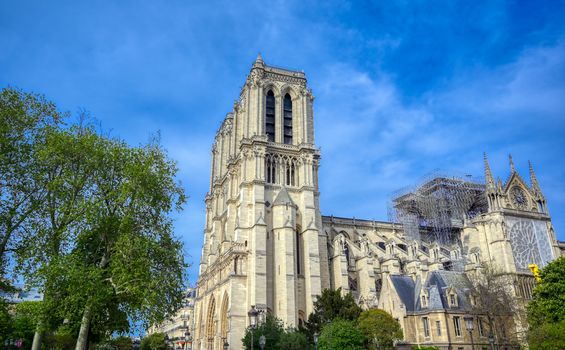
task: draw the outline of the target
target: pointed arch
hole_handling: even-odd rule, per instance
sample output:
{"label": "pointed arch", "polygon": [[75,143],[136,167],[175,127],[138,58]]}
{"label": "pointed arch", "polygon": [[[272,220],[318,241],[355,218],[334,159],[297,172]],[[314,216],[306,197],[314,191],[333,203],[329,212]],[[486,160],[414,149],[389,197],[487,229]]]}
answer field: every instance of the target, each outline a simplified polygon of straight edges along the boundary
{"label": "pointed arch", "polygon": [[293,144],[293,107],[292,98],[289,93],[286,93],[283,100],[283,138],[284,138],[283,142],[286,144]]}
{"label": "pointed arch", "polygon": [[208,307],[206,323],[206,338],[208,342],[208,345],[213,344],[216,331],[215,322],[215,298],[212,296]]}
{"label": "pointed arch", "polygon": [[229,306],[229,297],[225,291],[223,299],[220,314],[220,331],[221,337],[222,339],[226,339],[228,338],[229,326],[228,318]]}
{"label": "pointed arch", "polygon": [[269,89],[266,95],[265,106],[265,132],[269,142],[275,142],[275,112],[276,108],[275,99],[275,95],[272,89]]}

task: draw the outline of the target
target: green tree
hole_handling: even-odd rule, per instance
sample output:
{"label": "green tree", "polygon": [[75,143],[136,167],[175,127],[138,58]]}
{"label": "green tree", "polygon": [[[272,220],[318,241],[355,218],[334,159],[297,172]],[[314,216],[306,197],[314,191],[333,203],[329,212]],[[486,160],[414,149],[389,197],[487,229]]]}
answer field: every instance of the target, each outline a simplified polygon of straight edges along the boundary
{"label": "green tree", "polygon": [[38,152],[39,165],[44,169],[42,178],[48,190],[45,205],[41,207],[40,219],[35,222],[36,238],[27,241],[26,254],[20,258],[21,269],[29,281],[44,288],[45,309],[37,331],[57,329],[65,318],[78,332],[77,349],[86,349],[87,334],[92,341],[105,338],[114,331],[123,332],[128,330],[130,320],[148,323],[160,322],[166,314],[171,314],[181,305],[185,279],[185,265],[180,241],[173,236],[170,212],[180,209],[185,200],[184,192],[174,178],[177,170],[175,163],[167,158],[165,151],[155,142],[142,147],[130,147],[121,141],[101,136],[90,126],[76,126],[63,130],[52,130]]}
{"label": "green tree", "polygon": [[358,328],[374,346],[374,348],[385,349],[394,349],[394,339],[403,339],[403,333],[399,323],[386,311],[378,309],[373,309],[371,310],[367,310],[362,312],[358,319]]}
{"label": "green tree", "polygon": [[131,338],[126,336],[120,336],[111,340],[111,344],[115,347],[116,350],[132,350],[133,348],[133,342]]}
{"label": "green tree", "polygon": [[[42,143],[46,133],[51,127],[56,127],[61,121],[66,116],[58,111],[53,103],[46,100],[43,96],[27,93],[11,88],[5,88],[0,91],[0,277],[2,276],[6,261],[6,253],[18,251],[17,244],[23,240],[22,235],[31,229],[32,219],[38,206],[45,200],[45,188],[37,181],[38,174],[41,170],[37,165],[35,152],[37,143]],[[1,291],[4,283],[0,283]]]}
{"label": "green tree", "polygon": [[174,313],[182,304],[185,276],[185,265],[182,252],[182,244],[173,235],[169,213],[173,210],[180,210],[185,199],[183,190],[174,179],[177,170],[175,162],[170,161],[156,142],[143,147],[131,148],[118,140],[105,140],[103,149],[98,150],[104,155],[90,194],[94,199],[86,215],[87,225],[76,237],[73,250],[65,259],[69,282],[65,282],[71,304],[82,305],[83,310],[76,350],[84,350],[87,346],[87,336],[91,329],[100,333],[117,330],[124,331],[128,329],[115,329],[115,326],[128,327],[127,318],[152,323],[162,321],[164,315]]}
{"label": "green tree", "polygon": [[12,328],[12,318],[9,312],[8,308],[9,306],[7,302],[0,297],[0,344],[4,344],[4,341],[8,339]]}
{"label": "green tree", "polygon": [[247,349],[251,349],[251,339],[253,333],[253,343],[254,349],[260,349],[259,343],[259,339],[261,336],[265,336],[268,349],[279,349],[279,343],[281,338],[285,332],[284,326],[282,321],[271,315],[267,315],[265,322],[261,323],[257,328],[253,329],[250,327],[247,329],[243,339],[242,338],[243,346]]}
{"label": "green tree", "polygon": [[529,350],[544,350],[565,349],[565,319],[558,322],[546,323],[530,328],[528,335]]}
{"label": "green tree", "polygon": [[152,334],[147,336],[142,339],[140,346],[140,350],[165,350],[167,349],[167,345],[165,341],[165,334],[163,333],[154,333]]}
{"label": "green tree", "polygon": [[565,257],[560,257],[550,263],[540,271],[541,282],[538,283],[534,290],[532,299],[527,306],[529,328],[528,337],[528,341],[531,349],[550,349],[565,348]]}
{"label": "green tree", "polygon": [[[87,215],[97,203],[98,198],[91,195],[94,190],[94,180],[98,175],[104,157],[105,139],[97,135],[92,128],[72,126],[66,130],[52,128],[47,131],[44,140],[35,144],[35,160],[38,170],[35,181],[41,184],[41,188],[45,188],[45,199],[37,209],[33,224],[33,235],[22,240],[22,245],[18,255],[18,269],[25,276],[28,283],[42,288],[44,292],[42,312],[38,322],[33,349],[40,350],[43,332],[47,330],[55,331],[66,318],[71,322],[71,328],[75,323],[80,310],[69,313],[69,308],[77,304],[69,299],[69,290],[73,291],[68,285],[74,283],[69,278],[70,267],[67,256],[72,253],[75,242],[80,233],[89,227]],[[73,288],[80,290],[81,285],[77,284]]]}
{"label": "green tree", "polygon": [[540,271],[541,282],[537,284],[533,292],[533,297],[528,306],[528,320],[531,327],[547,323],[556,323],[565,319],[565,257],[560,257],[550,263]]}
{"label": "green tree", "polygon": [[357,319],[361,313],[362,309],[358,306],[350,293],[342,296],[341,288],[335,289],[337,290],[329,289],[323,290],[321,295],[317,297],[316,301],[314,303],[314,310],[309,316],[306,326],[306,330],[310,340],[312,341],[314,333],[319,333],[324,325],[338,318],[345,320],[349,320],[353,321]]}
{"label": "green tree", "polygon": [[311,347],[305,334],[301,332],[294,329],[288,329],[281,335],[278,346],[280,350],[303,350],[311,348]]}
{"label": "green tree", "polygon": [[364,345],[367,339],[365,337],[357,327],[353,321],[349,321],[338,319],[336,319],[324,326],[319,337],[319,350],[359,350],[364,349]]}

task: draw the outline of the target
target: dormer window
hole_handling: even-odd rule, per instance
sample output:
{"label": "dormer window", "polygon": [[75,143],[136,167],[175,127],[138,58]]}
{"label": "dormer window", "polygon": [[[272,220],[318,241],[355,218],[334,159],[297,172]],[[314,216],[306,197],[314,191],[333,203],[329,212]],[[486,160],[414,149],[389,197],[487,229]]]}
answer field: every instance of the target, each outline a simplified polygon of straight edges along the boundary
{"label": "dormer window", "polygon": [[425,289],[422,289],[420,294],[421,308],[428,308],[429,304],[429,294],[428,290],[424,288]]}
{"label": "dormer window", "polygon": [[454,288],[450,287],[446,292],[447,301],[448,303],[448,307],[453,308],[459,307],[458,306],[458,299],[457,294]]}

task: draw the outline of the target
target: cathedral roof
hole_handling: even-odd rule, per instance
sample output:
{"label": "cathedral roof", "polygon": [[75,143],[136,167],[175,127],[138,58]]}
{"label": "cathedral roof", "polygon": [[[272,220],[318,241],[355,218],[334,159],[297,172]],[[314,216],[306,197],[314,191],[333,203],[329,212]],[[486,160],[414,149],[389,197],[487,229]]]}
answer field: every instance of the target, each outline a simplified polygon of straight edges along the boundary
{"label": "cathedral roof", "polygon": [[394,287],[400,299],[405,306],[407,311],[414,311],[415,290],[416,285],[414,281],[410,276],[402,275],[391,275],[391,280]]}

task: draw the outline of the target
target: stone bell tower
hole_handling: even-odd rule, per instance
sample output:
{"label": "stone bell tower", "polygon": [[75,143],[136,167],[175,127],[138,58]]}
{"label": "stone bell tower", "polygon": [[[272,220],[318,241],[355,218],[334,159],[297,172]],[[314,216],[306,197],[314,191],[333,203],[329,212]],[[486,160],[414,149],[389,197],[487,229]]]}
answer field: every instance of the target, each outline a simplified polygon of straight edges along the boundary
{"label": "stone bell tower", "polygon": [[314,144],[312,96],[304,73],[265,65],[260,54],[254,63],[232,112],[228,113],[216,136],[212,151],[210,191],[206,197],[206,219],[195,310],[194,349],[218,349],[226,340],[234,350],[241,347],[241,340],[248,325],[247,312],[253,305],[264,314],[270,313],[278,317],[288,326],[296,326],[305,321],[312,309],[315,296],[329,286],[329,275],[326,237],[322,234],[318,184],[319,151]]}

